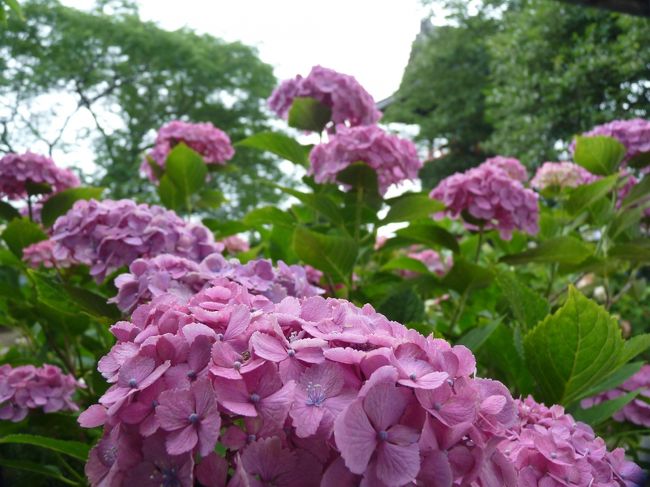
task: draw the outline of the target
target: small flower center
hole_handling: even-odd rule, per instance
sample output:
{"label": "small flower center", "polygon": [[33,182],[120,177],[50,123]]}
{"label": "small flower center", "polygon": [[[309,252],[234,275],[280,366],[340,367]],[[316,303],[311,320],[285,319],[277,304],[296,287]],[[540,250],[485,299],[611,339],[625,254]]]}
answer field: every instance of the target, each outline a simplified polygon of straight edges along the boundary
{"label": "small flower center", "polygon": [[223,341],[224,335],[222,333],[218,333],[216,336],[217,341]]}
{"label": "small flower center", "polygon": [[320,384],[314,384],[310,382],[307,386],[307,394],[306,405],[312,406],[321,407],[327,397],[325,392]]}
{"label": "small flower center", "polygon": [[556,452],[552,452],[551,451],[550,456],[552,459],[557,459],[558,456]]}
{"label": "small flower center", "polygon": [[196,379],[197,375],[196,372],[192,371],[190,371],[186,374],[189,379],[192,380]]}
{"label": "small flower center", "polygon": [[161,469],[160,473],[162,478],[161,487],[179,487],[182,485],[180,481],[176,472],[175,466],[170,468],[165,468]]}
{"label": "small flower center", "polygon": [[440,411],[442,408],[442,404],[437,402],[433,404],[433,409],[436,411]]}
{"label": "small flower center", "polygon": [[409,377],[410,380],[415,381],[417,377],[416,372],[415,374],[414,372],[410,374]]}
{"label": "small flower center", "polygon": [[138,387],[137,386],[137,380],[135,378],[131,378],[128,382],[129,387],[134,388]]}
{"label": "small flower center", "polygon": [[160,403],[156,400],[153,400],[152,403],[152,408],[156,408],[159,404]]}
{"label": "small flower center", "polygon": [[381,441],[385,441],[388,439],[388,435],[387,431],[382,430],[377,433],[377,438]]}
{"label": "small flower center", "polygon": [[247,441],[250,443],[256,441],[256,435],[254,434],[249,434],[247,438]]}
{"label": "small flower center", "polygon": [[289,357],[294,357],[295,355],[295,351],[291,348],[287,350],[287,353]]}
{"label": "small flower center", "polygon": [[189,415],[188,419],[191,424],[195,424],[197,423],[199,419],[199,415],[196,413],[194,412]]}
{"label": "small flower center", "polygon": [[252,393],[250,396],[250,401],[253,403],[259,403],[259,402],[261,399],[261,397],[256,393]]}
{"label": "small flower center", "polygon": [[233,368],[238,371],[241,369],[242,365],[243,364],[239,361],[235,361],[233,364]]}

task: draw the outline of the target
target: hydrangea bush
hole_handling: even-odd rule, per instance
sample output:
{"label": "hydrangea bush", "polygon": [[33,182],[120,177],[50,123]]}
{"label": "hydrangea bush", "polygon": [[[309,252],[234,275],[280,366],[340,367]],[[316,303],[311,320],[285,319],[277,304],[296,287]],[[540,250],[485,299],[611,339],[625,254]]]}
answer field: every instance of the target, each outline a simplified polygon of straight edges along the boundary
{"label": "hydrangea bush", "polygon": [[292,198],[278,207],[260,206],[236,221],[223,212],[215,169],[234,156],[230,137],[211,124],[171,121],[161,128],[140,169],[156,186],[141,196],[148,201],[103,199],[100,187],[82,186],[74,174],[42,156],[9,154],[0,159],[0,323],[14,333],[0,351],[0,480],[8,485],[179,486],[422,486],[451,487],[535,486],[628,487],[644,485],[647,466],[649,310],[647,281],[650,247],[649,121],[614,121],[575,138],[569,160],[526,168],[516,158],[497,155],[428,189],[404,192],[402,182],[416,179],[422,165],[416,145],[377,125],[381,115],[371,97],[352,76],[317,66],[306,76],[284,81],[269,98],[269,107],[296,129],[320,133],[320,142],[311,148],[283,134],[268,132],[235,141],[307,168],[307,175],[291,188],[264,181]]}

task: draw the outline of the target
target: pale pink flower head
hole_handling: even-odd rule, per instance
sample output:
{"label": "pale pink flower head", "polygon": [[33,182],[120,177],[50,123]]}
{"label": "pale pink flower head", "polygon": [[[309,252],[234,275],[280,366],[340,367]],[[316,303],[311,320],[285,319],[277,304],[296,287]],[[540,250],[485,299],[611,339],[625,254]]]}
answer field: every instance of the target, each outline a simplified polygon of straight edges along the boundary
{"label": "pale pink flower head", "polygon": [[78,177],[71,170],[58,167],[51,158],[30,152],[22,154],[10,153],[0,158],[0,197],[5,197],[11,200],[25,199],[29,193],[26,187],[26,183],[45,184],[49,185],[53,193],[78,186],[80,182]]}
{"label": "pale pink flower head", "polygon": [[[429,249],[424,249],[420,250],[416,247],[410,247],[407,257],[417,260],[423,263],[431,273],[433,273],[441,277],[447,274],[453,266],[453,258],[451,255],[443,256],[435,250]],[[402,275],[407,278],[417,277],[418,273],[414,271],[403,271]]]}
{"label": "pale pink flower head", "polygon": [[282,118],[287,118],[291,105],[296,97],[312,97],[332,109],[331,119],[334,125],[347,124],[351,126],[366,125],[374,125],[381,117],[381,112],[376,109],[374,99],[358,82],[355,78],[321,66],[314,66],[307,77],[297,76],[296,78],[283,81],[275,90],[268,101],[268,106]]}
{"label": "pale pink flower head", "polygon": [[234,156],[234,149],[227,134],[208,122],[204,123],[192,123],[176,120],[163,125],[159,130],[154,147],[147,155],[141,165],[140,170],[154,183],[157,179],[156,175],[150,166],[150,162],[164,169],[167,157],[172,149],[179,143],[183,143],[201,155],[206,164],[223,165]]}
{"label": "pale pink flower head", "polygon": [[494,156],[496,157],[489,158],[481,164],[481,166],[488,165],[499,168],[508,174],[512,178],[523,183],[528,179],[528,172],[521,162],[515,158],[500,156]]}
{"label": "pale pink flower head", "polygon": [[56,267],[61,268],[69,267],[71,263],[64,259],[55,259],[53,254],[54,250],[54,242],[48,239],[29,245],[23,249],[23,259],[31,268],[38,268],[42,266],[46,268],[52,268]]}
{"label": "pale pink flower head", "polygon": [[[611,122],[596,126],[589,131],[582,134],[584,136],[608,136],[616,139],[624,145],[626,150],[624,162],[642,153],[650,152],[650,121],[639,118],[627,120],[615,120]],[[571,152],[575,152],[575,141],[573,141],[570,147]]]}
{"label": "pale pink flower head", "polygon": [[576,164],[569,162],[544,162],[538,169],[531,181],[531,187],[541,191],[548,188],[555,189],[573,188],[596,181],[599,177],[590,173],[582,167]]}
{"label": "pale pink flower head", "polygon": [[381,194],[385,194],[390,185],[417,178],[422,163],[418,156],[416,148],[412,142],[387,133],[376,125],[355,127],[350,128],[339,125],[336,134],[331,135],[328,142],[317,145],[312,150],[309,157],[311,165],[309,171],[317,183],[336,182],[338,173],[357,162],[363,162],[373,169],[377,174],[379,190]]}
{"label": "pale pink flower head", "polygon": [[[538,195],[533,191],[524,187],[521,183],[507,175],[503,170],[492,165],[483,165],[461,173],[457,173],[443,180],[430,192],[430,197],[439,200],[445,204],[447,208],[445,214],[453,218],[457,218],[464,212],[474,219],[483,221],[486,229],[497,229],[502,239],[508,240],[512,238],[513,231],[519,230],[532,235],[538,234],[539,226],[539,216]],[[470,227],[475,228],[470,222]]]}
{"label": "pale pink flower head", "polygon": [[220,241],[224,246],[226,251],[231,254],[235,254],[241,252],[246,252],[250,250],[250,246],[248,242],[241,237],[237,235],[232,235],[227,237]]}

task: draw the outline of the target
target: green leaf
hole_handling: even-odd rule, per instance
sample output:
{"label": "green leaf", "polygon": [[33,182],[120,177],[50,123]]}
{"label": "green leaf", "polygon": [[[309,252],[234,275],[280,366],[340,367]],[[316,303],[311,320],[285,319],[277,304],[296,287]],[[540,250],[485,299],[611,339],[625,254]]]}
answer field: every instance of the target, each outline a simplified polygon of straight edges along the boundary
{"label": "green leaf", "polygon": [[18,0],[4,0],[4,1],[15,14],[22,20],[24,20],[24,16],[22,10],[17,1]]}
{"label": "green leaf", "polygon": [[493,321],[484,326],[478,326],[472,329],[460,338],[457,342],[457,344],[463,345],[475,352],[480,349],[482,345],[486,342],[497,328],[501,322],[501,318]]}
{"label": "green leaf", "polygon": [[25,183],[25,187],[29,196],[35,196],[44,194],[48,194],[52,192],[52,186],[46,183],[37,183],[27,180]]}
{"label": "green leaf", "polygon": [[508,303],[515,318],[524,329],[529,329],[545,318],[549,311],[549,305],[543,298],[529,288],[512,272],[502,270],[496,271],[496,281]]}
{"label": "green leaf", "polygon": [[283,134],[269,131],[258,133],[236,143],[235,145],[247,147],[268,151],[284,159],[304,167],[309,167],[308,155],[312,146],[304,146],[298,143],[295,139]]}
{"label": "green leaf", "polygon": [[0,444],[6,444],[10,443],[17,444],[27,444],[41,447],[64,454],[84,462],[86,461],[90,449],[89,445],[77,441],[63,440],[36,435],[24,434],[12,434],[0,438]]}
{"label": "green leaf", "polygon": [[618,179],[618,175],[612,175],[589,184],[583,185],[573,189],[566,205],[568,212],[574,216],[586,209],[590,206],[606,197],[615,188]]}
{"label": "green leaf", "polygon": [[118,309],[114,304],[108,303],[106,298],[89,290],[80,287],[69,285],[65,285],[64,287],[70,297],[83,309],[93,316],[107,318],[114,321],[120,318],[121,314]]}
{"label": "green leaf", "polygon": [[171,180],[167,175],[163,175],[159,181],[159,183],[157,191],[163,205],[168,209],[177,210],[183,207],[185,203],[185,201],[181,193]]}
{"label": "green leaf", "polygon": [[327,106],[312,98],[308,97],[298,97],[295,98],[289,111],[288,120],[289,126],[303,130],[318,132],[322,132],[325,127],[331,118],[331,109]]}
{"label": "green leaf", "polygon": [[10,221],[15,218],[20,218],[21,216],[19,212],[13,206],[6,202],[0,200],[0,218],[5,220]]}
{"label": "green leaf", "polygon": [[611,224],[608,231],[611,238],[615,238],[629,228],[638,225],[641,219],[643,218],[645,209],[642,207],[637,207],[635,208],[628,208],[618,212]]}
{"label": "green leaf", "polygon": [[611,248],[609,252],[609,256],[623,260],[635,262],[650,262],[650,242],[646,239],[642,239],[634,241],[618,244]]}
{"label": "green leaf", "polygon": [[642,179],[637,184],[633,186],[629,193],[624,199],[622,203],[622,208],[628,208],[634,205],[641,203],[647,202],[650,197],[650,177],[647,176]]}
{"label": "green leaf", "polygon": [[650,152],[646,152],[640,153],[631,158],[627,163],[628,166],[638,169],[642,169],[650,165]]}
{"label": "green leaf", "polygon": [[572,411],[572,415],[576,420],[585,422],[594,427],[608,419],[615,413],[636,398],[641,391],[636,390],[625,394],[614,399],[608,400],[586,409],[578,408]]}
{"label": "green leaf", "polygon": [[578,136],[576,139],[576,146],[574,155],[574,159],[577,164],[583,167],[593,174],[604,176],[613,174],[624,157],[626,152],[625,146],[616,139],[604,136]]}
{"label": "green leaf", "polygon": [[488,286],[492,281],[494,276],[489,270],[476,264],[467,261],[457,257],[453,267],[442,280],[443,285],[460,293],[474,289]]}
{"label": "green leaf", "polygon": [[22,258],[22,250],[26,247],[34,243],[47,239],[47,235],[42,230],[39,225],[25,218],[18,218],[10,221],[5,228],[2,234],[3,239],[9,248],[17,257]]}
{"label": "green leaf", "polygon": [[570,286],[567,301],[557,312],[549,316],[525,336],[524,347],[528,367],[537,381],[540,392],[539,399],[547,403],[558,403],[566,406],[585,397],[585,393],[601,381],[602,377],[619,367],[624,344],[618,324],[602,307],[582,295],[574,288]]}
{"label": "green leaf", "polygon": [[216,209],[220,207],[227,199],[221,191],[210,189],[205,188],[198,193],[199,198],[197,202],[196,201],[196,206],[203,209]]}
{"label": "green leaf", "polygon": [[42,221],[45,226],[50,227],[58,217],[68,212],[72,207],[76,201],[81,200],[99,199],[105,188],[97,187],[78,187],[68,189],[57,193],[48,198],[44,203],[41,214]]}
{"label": "green leaf", "polygon": [[68,485],[77,486],[78,483],[67,478],[62,475],[60,470],[56,467],[51,465],[44,465],[40,463],[31,462],[26,460],[10,459],[0,458],[0,466],[12,469],[27,471],[52,478],[57,480],[60,482]]}
{"label": "green leaf", "polygon": [[611,390],[617,387],[638,372],[646,363],[642,361],[626,363],[608,375],[601,381],[584,394],[584,397],[591,397],[603,392]]}
{"label": "green leaf", "polygon": [[428,218],[433,214],[441,211],[445,208],[444,204],[437,200],[431,199],[426,195],[418,194],[414,194],[401,197],[391,204],[390,210],[386,216],[381,222],[383,224],[398,222],[411,221],[419,219]]}
{"label": "green leaf", "polygon": [[145,159],[153,174],[155,178],[155,179],[160,180],[163,176],[165,172],[163,167],[162,167],[149,155],[145,155]]}
{"label": "green leaf", "polygon": [[354,240],[348,237],[328,235],[315,232],[300,226],[295,228],[293,239],[293,247],[298,257],[306,263],[331,275],[343,282],[348,282],[357,257],[358,247]]}
{"label": "green leaf", "polygon": [[281,224],[290,226],[294,224],[295,220],[291,214],[276,207],[270,206],[255,209],[248,213],[243,219],[244,223],[252,227],[265,224]]}
{"label": "green leaf", "polygon": [[432,223],[427,224],[413,223],[407,227],[396,231],[396,236],[407,238],[416,243],[423,244],[430,247],[437,247],[441,246],[449,249],[456,253],[459,252],[459,246],[456,237],[443,228]]}
{"label": "green leaf", "polygon": [[181,199],[185,201],[192,195],[198,192],[205,184],[207,172],[207,167],[201,156],[196,152],[183,143],[179,143],[172,149],[167,157],[165,165],[165,174],[178,191]]}
{"label": "green leaf", "polygon": [[377,210],[381,207],[382,199],[378,190],[378,184],[377,173],[369,166],[363,162],[357,162],[352,164],[337,174],[337,180],[342,183],[349,185],[351,187],[349,192],[355,195],[352,199],[356,205],[359,200],[373,210]]}
{"label": "green leaf", "polygon": [[275,187],[287,194],[293,196],[307,206],[311,208],[335,224],[341,224],[345,223],[341,212],[334,201],[328,196],[323,194],[305,193],[294,189],[271,183]]}
{"label": "green leaf", "polygon": [[420,320],[424,317],[424,304],[421,298],[410,288],[401,289],[387,296],[377,307],[377,311],[385,315],[388,319],[404,323],[416,322]]}
{"label": "green leaf", "polygon": [[222,238],[250,230],[249,226],[239,221],[235,221],[221,220],[213,218],[205,218],[201,222],[211,230],[212,230],[217,238]]}
{"label": "green leaf", "polygon": [[63,314],[72,314],[78,312],[79,308],[75,302],[65,290],[62,284],[51,277],[34,270],[29,269],[27,272],[35,287],[39,302],[44,304]]}
{"label": "green leaf", "polygon": [[389,260],[386,264],[382,266],[381,271],[396,270],[406,270],[426,274],[430,273],[430,272],[424,263],[419,260],[403,256]]}
{"label": "green leaf", "polygon": [[645,334],[636,335],[625,341],[624,347],[621,359],[621,364],[626,363],[635,358],[642,353],[650,349],[650,333],[643,333]]}
{"label": "green leaf", "polygon": [[561,236],[548,239],[539,243],[537,247],[517,254],[506,255],[499,260],[509,264],[517,265],[529,263],[549,263],[572,264],[578,264],[592,255],[593,251],[591,246],[574,237],[566,236]]}

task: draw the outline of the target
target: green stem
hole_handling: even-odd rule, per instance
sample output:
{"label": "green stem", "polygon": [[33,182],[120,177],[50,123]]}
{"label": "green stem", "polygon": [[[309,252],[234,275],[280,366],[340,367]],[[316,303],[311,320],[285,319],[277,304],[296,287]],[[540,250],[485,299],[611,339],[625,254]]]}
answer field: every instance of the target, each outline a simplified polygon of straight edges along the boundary
{"label": "green stem", "polygon": [[31,195],[28,195],[27,200],[28,210],[28,214],[30,221],[33,221],[33,210],[31,198]]}

